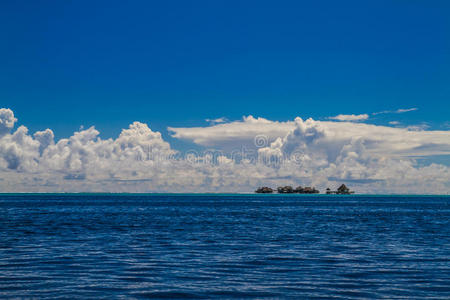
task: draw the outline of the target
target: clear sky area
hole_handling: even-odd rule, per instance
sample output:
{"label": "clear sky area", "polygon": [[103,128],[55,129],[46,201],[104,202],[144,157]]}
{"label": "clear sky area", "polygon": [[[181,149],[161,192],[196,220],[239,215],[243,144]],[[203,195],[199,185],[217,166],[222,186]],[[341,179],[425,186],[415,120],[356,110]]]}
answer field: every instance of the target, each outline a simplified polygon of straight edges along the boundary
{"label": "clear sky area", "polygon": [[275,120],[291,120],[297,116],[319,118],[342,114],[368,114],[380,111],[413,108],[419,110],[400,116],[379,116],[371,121],[380,123],[398,120],[411,125],[424,122],[437,129],[448,121],[450,90],[450,1],[130,1],[3,1],[0,5],[0,35],[3,42],[0,48],[0,100],[3,107],[11,108],[23,123],[33,130],[52,128],[58,137],[66,136],[81,126],[95,126],[107,137],[116,135],[134,120],[145,122],[165,135],[167,126],[204,126],[204,120],[224,117],[232,121],[248,115]]}

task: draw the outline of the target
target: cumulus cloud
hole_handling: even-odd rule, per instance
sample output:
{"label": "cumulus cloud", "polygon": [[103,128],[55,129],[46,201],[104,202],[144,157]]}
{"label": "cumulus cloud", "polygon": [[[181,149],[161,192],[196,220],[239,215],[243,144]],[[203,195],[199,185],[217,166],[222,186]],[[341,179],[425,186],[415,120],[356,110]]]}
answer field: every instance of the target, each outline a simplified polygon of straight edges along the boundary
{"label": "cumulus cloud", "polygon": [[[2,119],[8,131],[0,137],[0,190],[7,192],[78,192],[83,191],[112,192],[250,192],[259,185],[277,186],[282,184],[299,185],[313,185],[323,190],[329,186],[333,188],[341,182],[349,183],[358,192],[391,193],[448,193],[450,178],[449,167],[441,164],[418,165],[414,157],[418,155],[450,154],[450,131],[411,131],[405,128],[396,128],[359,123],[307,120],[299,118],[286,122],[271,121],[263,118],[245,117],[241,120],[206,127],[186,128],[170,128],[174,137],[188,140],[213,149],[200,153],[195,151],[177,152],[164,140],[159,132],[152,131],[146,123],[134,122],[121,132],[117,138],[102,139],[98,130],[92,127],[75,132],[72,136],[55,141],[53,132],[49,129],[30,134],[25,126],[21,126],[12,132],[15,121],[14,114],[8,112]],[[225,149],[242,148],[242,145],[251,145],[255,151],[241,152],[238,158]]]}
{"label": "cumulus cloud", "polygon": [[329,119],[341,121],[363,121],[368,119],[369,118],[368,114],[364,114],[354,115],[355,114],[347,115],[341,114],[334,117],[329,117]]}
{"label": "cumulus cloud", "polygon": [[[409,128],[398,128],[360,123],[305,120],[297,118],[292,122],[275,122],[265,119],[261,120],[261,126],[254,126],[258,119],[252,117],[251,122],[246,118],[240,121],[202,128],[183,129],[171,128],[174,137],[190,140],[201,145],[215,146],[224,149],[232,148],[236,141],[249,146],[253,141],[257,154],[258,162],[271,168],[266,169],[266,178],[277,179],[287,183],[295,184],[299,182],[323,187],[341,182],[349,182],[359,185],[360,191],[375,192],[387,192],[432,193],[448,191],[450,179],[448,166],[433,164],[419,168],[414,158],[419,156],[424,157],[436,155],[450,155],[450,131],[413,131]],[[261,147],[255,137],[266,137],[267,146]],[[417,178],[406,174],[414,174],[419,177],[422,172],[429,176],[429,180],[423,177]],[[229,139],[226,134],[234,138]]]}
{"label": "cumulus cloud", "polygon": [[37,167],[38,163],[37,158],[39,154],[39,142],[35,140],[30,136],[28,134],[28,130],[25,126],[21,126],[12,134],[5,134],[0,140],[0,155],[3,159],[0,164],[4,168],[21,171],[33,171]]}
{"label": "cumulus cloud", "polygon": [[14,116],[13,110],[5,108],[1,108],[0,111],[0,136],[10,132],[10,131],[14,126],[14,125],[17,120]]}
{"label": "cumulus cloud", "polygon": [[[267,158],[267,155],[275,156],[280,162],[279,156],[284,156],[279,165],[279,172],[302,179],[312,185],[322,186],[329,185],[333,182],[350,182],[364,187],[367,192],[376,192],[392,190],[404,193],[432,193],[448,191],[450,179],[450,169],[446,166],[434,164],[424,167],[418,167],[413,159],[406,157],[398,157],[386,155],[385,151],[374,151],[374,141],[370,135],[338,136],[322,123],[311,119],[304,121],[299,117],[295,121],[295,129],[269,146],[258,150],[260,154],[266,156],[264,161],[274,161]],[[446,135],[447,146],[443,149],[438,149],[437,145],[424,144],[426,148],[431,148],[435,151],[450,154],[449,142],[450,142],[448,131]]]}
{"label": "cumulus cloud", "polygon": [[41,156],[43,152],[48,146],[55,144],[54,143],[54,134],[52,130],[48,129],[45,129],[47,130],[37,132],[33,135],[35,140],[39,142],[39,152]]}
{"label": "cumulus cloud", "polygon": [[[362,123],[326,121],[317,121],[309,119],[305,121],[308,127],[319,128],[331,143],[339,145],[346,143],[353,138],[362,137],[367,140],[368,151],[376,153],[382,153],[387,156],[417,156],[444,155],[450,153],[450,131],[427,131],[425,127],[417,127],[400,128]],[[249,116],[240,121],[236,121],[228,123],[205,127],[179,128],[168,128],[173,137],[189,141],[204,146],[224,150],[235,150],[243,145],[248,149],[258,149],[268,146],[278,138],[282,138],[298,127],[298,119],[286,122],[280,122]],[[426,151],[420,150],[425,145],[435,145]],[[309,139],[308,135],[304,135],[303,139]]]}

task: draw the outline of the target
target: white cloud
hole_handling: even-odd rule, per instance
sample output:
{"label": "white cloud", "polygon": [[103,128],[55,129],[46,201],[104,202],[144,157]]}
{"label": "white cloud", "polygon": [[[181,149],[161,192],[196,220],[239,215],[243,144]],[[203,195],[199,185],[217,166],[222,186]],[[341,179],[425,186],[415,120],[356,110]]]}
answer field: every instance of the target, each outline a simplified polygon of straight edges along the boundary
{"label": "white cloud", "polygon": [[[220,150],[200,154],[193,151],[188,154],[175,151],[161,136],[160,132],[154,132],[144,123],[134,122],[115,139],[101,139],[98,131],[93,127],[75,132],[71,137],[54,142],[53,132],[49,129],[30,135],[26,127],[21,126],[13,133],[11,125],[3,126],[9,130],[0,137],[0,190],[7,192],[78,192],[82,191],[109,192],[144,192],[155,191],[186,192],[251,192],[256,187],[262,185],[276,186],[281,184],[302,185],[313,185],[323,190],[329,186],[333,188],[341,182],[345,182],[358,192],[389,193],[448,193],[450,186],[450,168],[444,165],[434,164],[419,167],[412,156],[419,155],[450,154],[450,131],[410,131],[405,128],[396,128],[358,123],[306,120],[300,118],[287,122],[277,122],[249,116],[238,121],[206,127],[186,128],[172,128],[173,136],[196,142]],[[224,149],[239,148],[243,145],[251,145],[256,151],[241,155],[238,159]],[[3,120],[15,120],[13,114],[7,113]]]}
{"label": "white cloud", "polygon": [[[370,135],[357,135],[345,138],[342,136],[338,138],[333,132],[329,131],[329,127],[322,122],[309,119],[305,121],[297,117],[294,130],[268,147],[259,150],[260,154],[277,156],[284,155],[285,159],[280,167],[284,174],[300,178],[312,185],[325,186],[334,181],[343,182],[349,182],[355,185],[363,185],[366,192],[381,193],[391,190],[401,193],[434,193],[438,191],[445,192],[450,188],[450,167],[434,164],[424,167],[417,167],[414,159],[405,156],[401,157],[386,155],[386,152],[396,152],[398,145],[391,149],[386,145],[380,148],[374,146],[374,141]],[[428,150],[450,154],[450,134],[446,131],[446,137],[441,145],[446,144],[444,148],[439,149],[438,145],[431,145],[424,141],[422,146]],[[378,128],[382,130],[386,134],[386,129]],[[266,156],[265,161],[269,161]]]}
{"label": "white cloud", "polygon": [[0,157],[4,160],[0,160],[0,167],[7,170],[28,171],[34,171],[38,164],[36,159],[39,155],[39,142],[35,140],[30,136],[28,134],[28,128],[21,126],[12,134],[6,134],[0,138]]}
{"label": "white cloud", "polygon": [[[450,131],[412,131],[418,128],[400,128],[360,123],[325,121],[317,121],[310,119],[304,121],[307,126],[320,127],[330,142],[340,145],[349,141],[353,138],[361,137],[367,140],[368,151],[376,153],[382,153],[387,156],[424,156],[450,153]],[[226,151],[238,150],[244,145],[246,149],[258,149],[268,146],[278,138],[284,137],[298,126],[298,121],[276,122],[261,118],[256,119],[251,116],[238,121],[207,127],[179,128],[168,128],[173,137],[190,141],[203,146],[219,149]],[[423,145],[433,145],[426,151],[422,151]]]}
{"label": "white cloud", "polygon": [[213,126],[203,127],[179,128],[171,127],[167,128],[174,138],[191,141],[202,146],[218,148],[227,151],[235,150],[240,147],[251,149],[255,148],[255,137],[261,137],[258,146],[263,147],[268,145],[278,137],[286,135],[293,128],[294,124],[292,121],[288,122],[276,122],[261,118],[255,118],[251,116],[243,117],[243,121],[235,121],[223,124],[218,124]]}
{"label": "white cloud", "polygon": [[10,132],[10,131],[14,126],[14,125],[17,120],[14,116],[14,114],[12,110],[4,108],[0,108],[0,136]]}
{"label": "white cloud", "polygon": [[45,129],[47,130],[37,132],[33,135],[36,141],[37,140],[39,143],[39,152],[42,156],[43,151],[49,146],[54,144],[54,134],[52,130],[48,129]]}
{"label": "white cloud", "polygon": [[388,110],[372,113],[373,115],[384,114],[390,114],[390,113],[394,114],[398,114],[407,112],[416,111],[419,109],[417,108],[406,108],[406,109]]}
{"label": "white cloud", "polygon": [[228,122],[228,119],[224,117],[219,117],[221,118],[211,119],[206,119],[204,120],[212,125]]}
{"label": "white cloud", "polygon": [[370,117],[366,114],[354,115],[355,114],[347,115],[341,114],[334,117],[329,117],[329,119],[341,121],[361,121],[366,120]]}
{"label": "white cloud", "polygon": [[396,110],[396,113],[402,113],[414,111],[419,110],[416,108],[410,108],[406,109],[400,109]]}
{"label": "white cloud", "polygon": [[417,125],[412,125],[405,127],[407,130],[412,131],[423,131],[428,129],[429,127],[429,125],[425,124],[421,124]]}

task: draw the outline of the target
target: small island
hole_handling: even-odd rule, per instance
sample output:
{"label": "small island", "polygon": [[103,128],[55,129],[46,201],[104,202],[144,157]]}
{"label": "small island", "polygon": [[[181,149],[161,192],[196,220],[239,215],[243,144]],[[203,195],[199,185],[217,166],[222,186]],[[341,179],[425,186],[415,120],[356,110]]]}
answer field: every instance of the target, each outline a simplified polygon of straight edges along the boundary
{"label": "small island", "polygon": [[255,192],[256,193],[273,193],[273,189],[268,187],[262,187],[258,188]]}
{"label": "small island", "polygon": [[352,191],[344,184],[343,184],[335,191],[330,190],[330,188],[327,188],[326,190],[326,194],[336,194],[345,195],[354,194],[354,191]]}
{"label": "small island", "polygon": [[[299,186],[294,189],[292,186],[281,186],[276,189],[276,191],[280,194],[317,194],[321,192],[314,187],[305,187]],[[345,195],[354,194],[354,191],[351,191],[345,184],[341,184],[336,191],[333,191],[329,188],[326,189],[326,194],[334,194]],[[273,191],[275,190],[269,187],[265,186],[263,187],[259,187],[259,188],[255,190],[255,193],[267,194],[275,192]]]}
{"label": "small island", "polygon": [[[277,188],[277,192],[280,194],[291,194],[295,193],[302,194],[316,194],[320,192],[319,190],[318,190],[314,187],[303,187],[299,186],[295,189],[291,186],[281,186]],[[274,191],[272,188],[268,187],[260,187],[254,192],[257,193],[273,193]]]}

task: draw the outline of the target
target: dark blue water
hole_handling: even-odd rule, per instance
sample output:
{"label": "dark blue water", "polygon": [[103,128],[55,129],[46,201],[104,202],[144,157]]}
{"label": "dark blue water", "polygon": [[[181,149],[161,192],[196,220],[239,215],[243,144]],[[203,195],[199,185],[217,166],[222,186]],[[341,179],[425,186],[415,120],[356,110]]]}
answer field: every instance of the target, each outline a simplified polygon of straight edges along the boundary
{"label": "dark blue water", "polygon": [[0,298],[34,297],[39,298],[206,298],[277,298],[294,297],[299,298],[332,297],[345,299],[352,298],[450,298],[450,197],[322,196],[204,195],[0,195]]}

